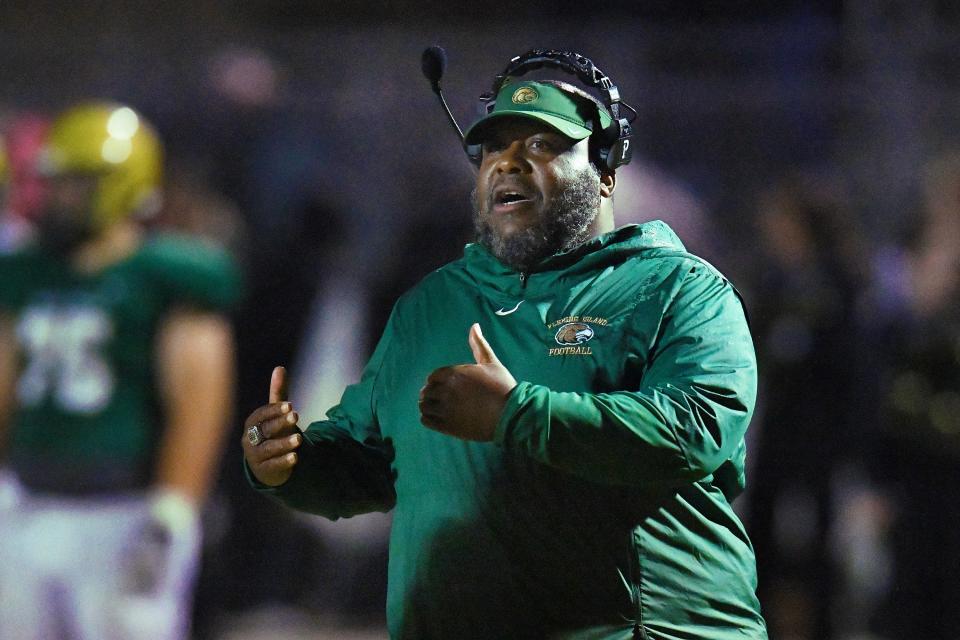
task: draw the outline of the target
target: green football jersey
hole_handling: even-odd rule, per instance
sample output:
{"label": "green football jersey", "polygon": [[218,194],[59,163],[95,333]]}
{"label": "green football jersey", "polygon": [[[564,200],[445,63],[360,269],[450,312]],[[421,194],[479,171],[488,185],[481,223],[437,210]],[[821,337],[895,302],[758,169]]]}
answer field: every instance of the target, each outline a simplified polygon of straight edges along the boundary
{"label": "green football jersey", "polygon": [[18,353],[18,370],[7,451],[8,462],[29,487],[55,492],[126,489],[142,486],[149,481],[154,448],[162,422],[156,387],[156,335],[165,316],[177,306],[227,312],[239,297],[240,281],[237,266],[226,253],[185,237],[161,235],[149,240],[133,254],[95,274],[76,273],[66,262],[35,246],[0,258],[0,308],[14,318]]}

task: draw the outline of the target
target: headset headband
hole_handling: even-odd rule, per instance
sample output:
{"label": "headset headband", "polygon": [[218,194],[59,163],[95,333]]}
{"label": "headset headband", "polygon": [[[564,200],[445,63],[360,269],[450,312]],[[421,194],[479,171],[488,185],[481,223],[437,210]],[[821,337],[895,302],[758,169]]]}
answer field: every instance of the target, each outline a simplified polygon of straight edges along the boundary
{"label": "headset headband", "polygon": [[604,94],[604,102],[611,110],[611,115],[617,116],[614,110],[619,111],[619,91],[610,79],[587,58],[577,53],[556,50],[534,49],[520,56],[514,57],[504,71],[495,77],[491,94],[494,98],[509,77],[519,76],[546,67],[557,68],[577,77],[587,85],[601,90]]}

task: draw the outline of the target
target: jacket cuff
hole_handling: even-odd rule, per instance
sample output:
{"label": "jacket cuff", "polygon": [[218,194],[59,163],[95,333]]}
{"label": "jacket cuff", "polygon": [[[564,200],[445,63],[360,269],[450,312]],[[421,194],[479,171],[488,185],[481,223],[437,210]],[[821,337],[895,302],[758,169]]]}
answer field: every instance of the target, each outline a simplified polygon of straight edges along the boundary
{"label": "jacket cuff", "polygon": [[535,417],[538,407],[545,403],[549,404],[549,390],[545,387],[528,382],[522,381],[515,386],[507,397],[507,401],[495,430],[493,440],[495,444],[508,448],[517,449],[520,442],[530,437],[538,422]]}

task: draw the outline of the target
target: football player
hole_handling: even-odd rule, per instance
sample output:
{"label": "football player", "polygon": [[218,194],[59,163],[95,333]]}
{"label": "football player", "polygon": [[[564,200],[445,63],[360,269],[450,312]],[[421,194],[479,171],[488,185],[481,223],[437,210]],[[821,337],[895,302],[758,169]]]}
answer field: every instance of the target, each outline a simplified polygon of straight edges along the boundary
{"label": "football player", "polygon": [[0,638],[183,638],[188,634],[189,607],[199,548],[198,514],[211,485],[232,400],[234,348],[228,313],[240,293],[237,267],[225,252],[190,238],[147,234],[140,221],[158,206],[163,151],[157,134],[136,110],[119,104],[93,103],[71,107],[53,121],[38,167],[47,182],[47,202],[37,222],[36,240],[16,253],[0,257],[0,462],[23,486],[21,501],[9,512],[0,558]]}

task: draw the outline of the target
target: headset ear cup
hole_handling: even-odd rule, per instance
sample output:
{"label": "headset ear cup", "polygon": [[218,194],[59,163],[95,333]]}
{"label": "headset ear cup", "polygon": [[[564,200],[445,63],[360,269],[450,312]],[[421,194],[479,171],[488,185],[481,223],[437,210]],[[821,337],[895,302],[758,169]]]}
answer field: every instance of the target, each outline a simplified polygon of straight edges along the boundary
{"label": "headset ear cup", "polygon": [[617,141],[612,150],[613,160],[617,166],[626,165],[631,161],[633,152],[633,145],[632,138],[633,130],[631,124],[625,119],[620,119],[618,126],[619,133]]}
{"label": "headset ear cup", "polygon": [[[480,96],[478,107],[478,111],[481,118],[487,115],[494,109],[496,98],[496,93],[485,93]],[[479,168],[482,160],[482,145],[468,145],[464,144],[464,150],[470,162]]]}
{"label": "headset ear cup", "polygon": [[607,162],[611,170],[629,163],[632,157],[632,142],[630,137],[621,137],[614,145],[608,149]]}
{"label": "headset ear cup", "polygon": [[611,171],[630,162],[633,153],[632,136],[632,128],[626,119],[620,119],[615,121],[604,133],[605,140],[600,150],[604,162],[604,166]]}
{"label": "headset ear cup", "polygon": [[482,145],[465,145],[464,149],[471,163],[479,167],[482,160]]}
{"label": "headset ear cup", "polygon": [[600,168],[613,172],[621,163],[617,162],[617,155],[613,152],[618,144],[620,137],[620,127],[618,121],[614,120],[612,124],[602,131],[597,146],[597,155]]}
{"label": "headset ear cup", "polygon": [[614,169],[609,166],[610,151],[610,147],[600,147],[597,151],[597,168],[602,172],[612,171]]}

